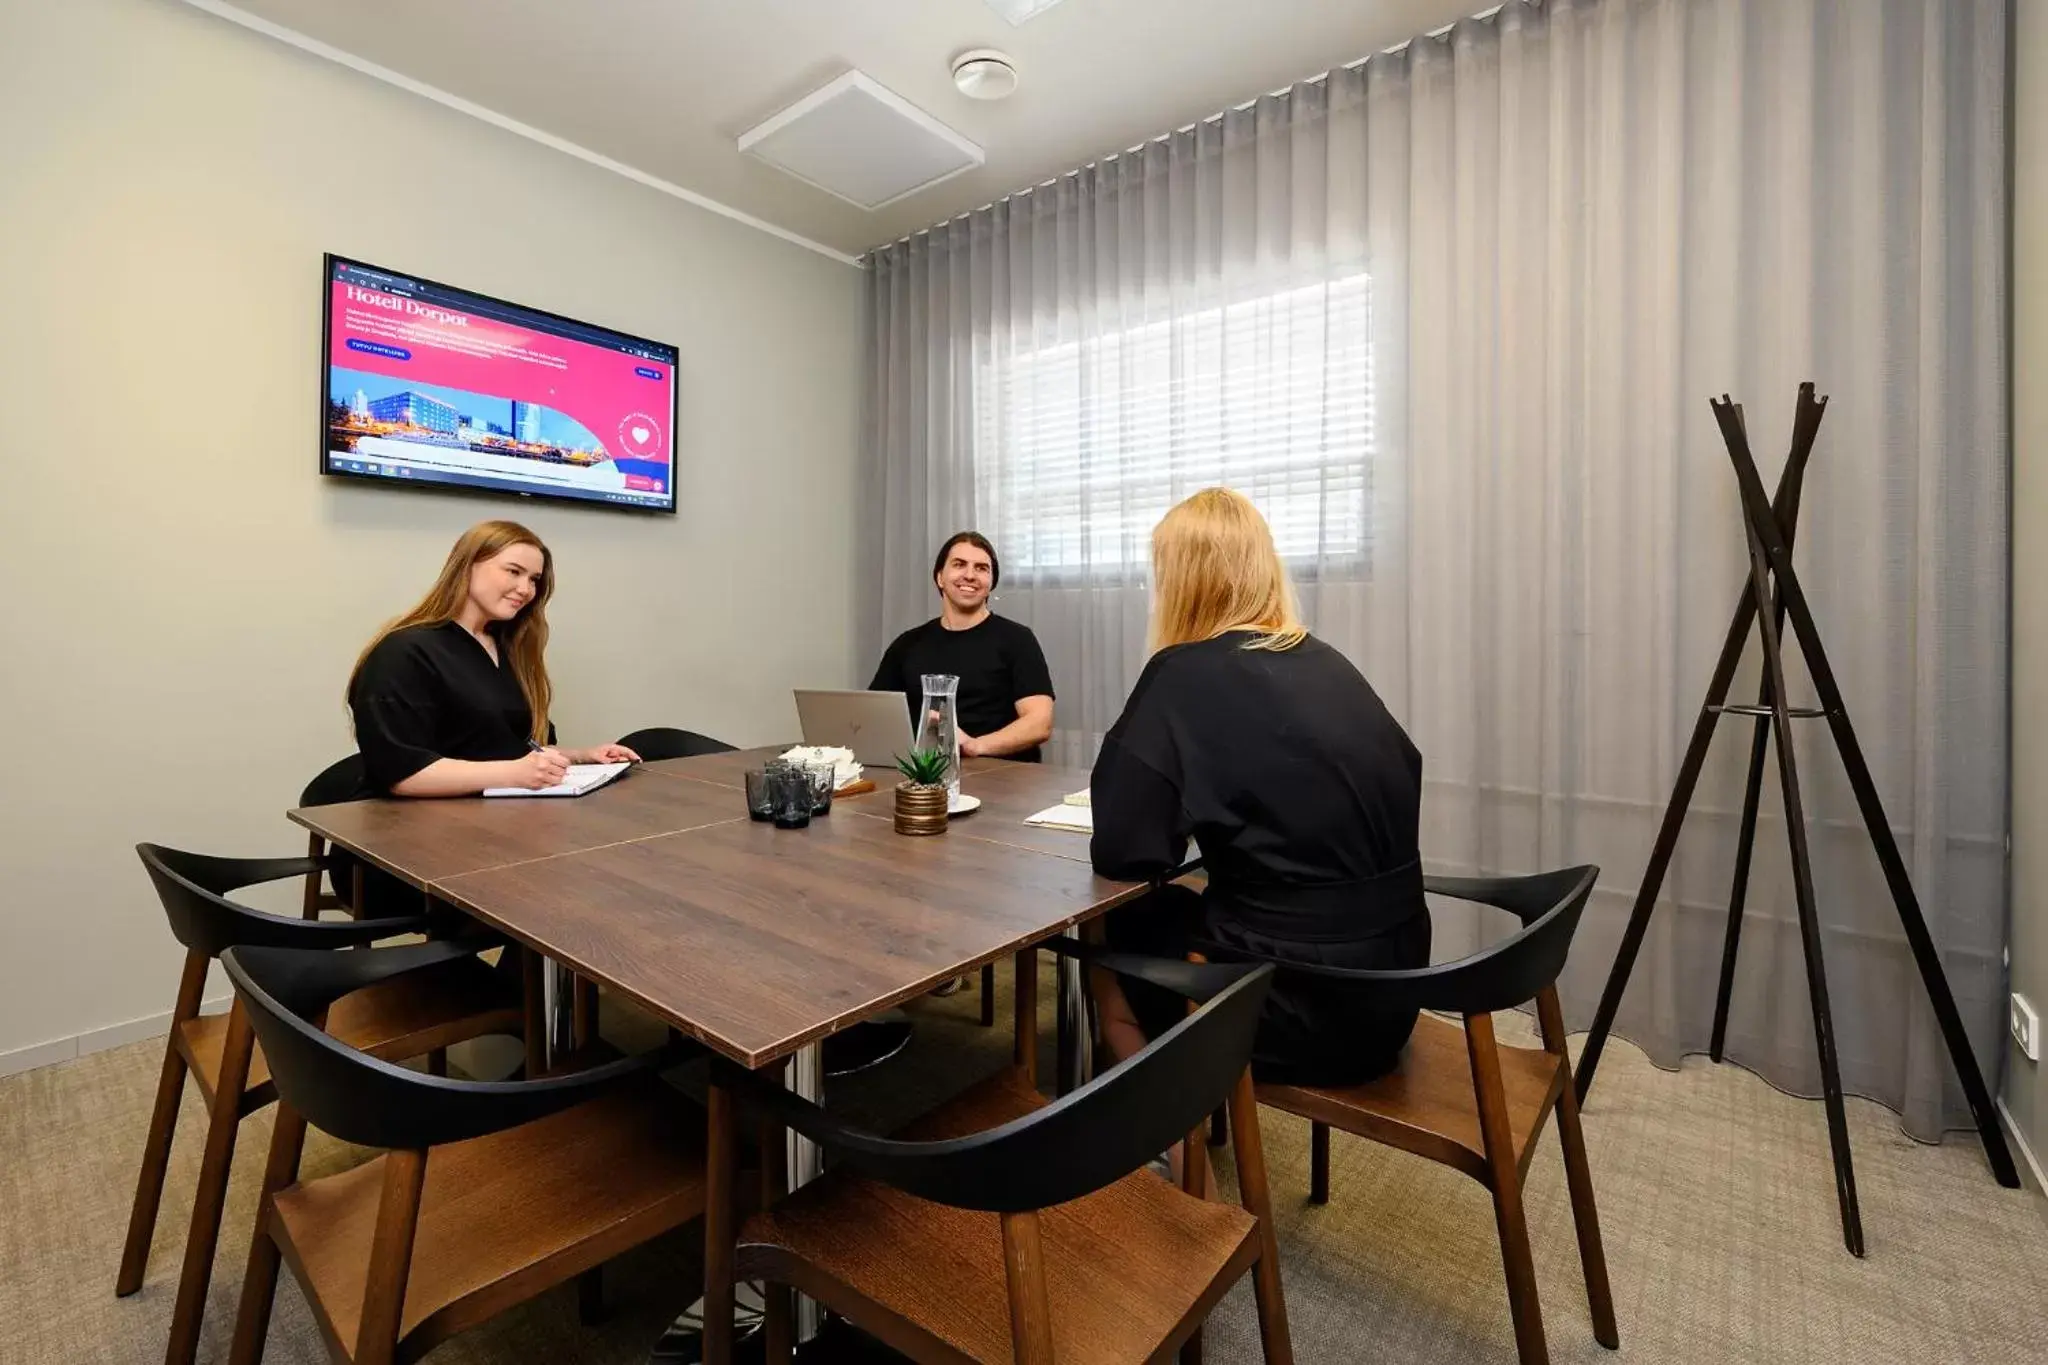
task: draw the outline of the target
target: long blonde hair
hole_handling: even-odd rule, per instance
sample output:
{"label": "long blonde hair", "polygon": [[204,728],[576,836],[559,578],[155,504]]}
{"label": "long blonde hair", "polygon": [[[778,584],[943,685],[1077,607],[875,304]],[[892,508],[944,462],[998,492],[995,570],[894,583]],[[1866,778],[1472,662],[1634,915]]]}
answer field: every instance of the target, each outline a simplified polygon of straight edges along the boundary
{"label": "long blonde hair", "polygon": [[440,624],[457,619],[468,596],[471,571],[478,564],[517,544],[535,546],[543,556],[542,571],[534,598],[497,632],[498,644],[532,712],[532,741],[547,742],[551,689],[544,658],[549,631],[544,610],[555,583],[551,552],[534,532],[512,521],[490,520],[471,527],[453,545],[431,590],[410,610],[382,627],[360,654],[348,681],[350,697],[368,656],[392,633],[414,626]]}
{"label": "long blonde hair", "polygon": [[1247,630],[1246,649],[1281,651],[1296,647],[1308,634],[1298,614],[1291,584],[1265,519],[1250,500],[1233,490],[1219,487],[1199,491],[1172,508],[1153,531],[1152,552],[1155,582],[1150,649],[1215,638],[1230,630]]}

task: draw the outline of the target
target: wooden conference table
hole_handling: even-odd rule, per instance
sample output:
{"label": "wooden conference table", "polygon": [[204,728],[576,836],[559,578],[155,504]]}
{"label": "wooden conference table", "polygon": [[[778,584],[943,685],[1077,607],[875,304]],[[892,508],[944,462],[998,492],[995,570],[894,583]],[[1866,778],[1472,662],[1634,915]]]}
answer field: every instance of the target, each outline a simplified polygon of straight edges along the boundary
{"label": "wooden conference table", "polygon": [[[572,1038],[573,998],[565,972],[598,983],[739,1065],[755,1070],[789,1060],[786,1083],[813,1100],[823,1087],[818,1044],[826,1037],[1013,954],[1019,971],[1019,1065],[1034,1069],[1035,953],[1025,951],[1143,893],[1145,885],[1095,876],[1084,834],[1025,825],[1025,817],[1088,785],[1086,771],[979,758],[964,762],[962,790],[984,803],[940,836],[908,837],[893,832],[893,780],[875,769],[876,793],[834,801],[832,812],[793,832],[748,819],[742,775],[784,746],[648,763],[586,797],[364,802],[291,810],[288,818],[439,900],[488,923],[533,952],[543,1033],[551,1060]],[[1065,960],[1058,975],[1062,1028],[1078,1057],[1061,1068],[1070,1080],[1085,1076],[1085,1014],[1078,970]],[[787,1171],[795,1184],[817,1174],[818,1152],[792,1134]]]}

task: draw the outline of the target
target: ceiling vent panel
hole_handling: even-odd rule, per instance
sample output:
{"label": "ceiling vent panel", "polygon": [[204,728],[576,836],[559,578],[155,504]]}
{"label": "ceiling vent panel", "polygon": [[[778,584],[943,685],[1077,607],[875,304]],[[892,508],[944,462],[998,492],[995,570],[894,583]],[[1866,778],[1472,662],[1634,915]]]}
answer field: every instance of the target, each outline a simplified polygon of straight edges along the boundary
{"label": "ceiling vent panel", "polygon": [[738,149],[805,182],[870,211],[985,163],[983,149],[859,71],[850,71],[738,137]]}

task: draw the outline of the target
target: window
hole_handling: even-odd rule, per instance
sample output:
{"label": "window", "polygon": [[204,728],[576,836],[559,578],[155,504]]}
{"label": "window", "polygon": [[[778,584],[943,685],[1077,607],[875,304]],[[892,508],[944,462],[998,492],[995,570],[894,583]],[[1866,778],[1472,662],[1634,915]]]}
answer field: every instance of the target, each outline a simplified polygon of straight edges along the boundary
{"label": "window", "polygon": [[1254,498],[1271,523],[1279,550],[1290,561],[1364,574],[1369,555],[1374,412],[1369,278],[1359,274],[1005,356],[977,369],[975,462],[983,525],[993,526],[1006,565],[1064,574],[1119,576],[1148,562],[1150,531],[1172,503],[1201,487],[1225,483]]}

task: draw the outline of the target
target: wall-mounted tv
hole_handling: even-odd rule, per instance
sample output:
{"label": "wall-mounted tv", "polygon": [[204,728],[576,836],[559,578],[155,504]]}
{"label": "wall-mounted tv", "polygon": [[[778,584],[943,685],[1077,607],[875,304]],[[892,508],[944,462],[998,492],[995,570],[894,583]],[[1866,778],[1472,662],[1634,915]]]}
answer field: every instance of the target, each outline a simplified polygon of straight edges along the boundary
{"label": "wall-mounted tv", "polygon": [[670,513],[676,511],[672,438],[676,412],[676,348],[330,254],[326,257],[320,466],[324,474],[400,486],[476,490]]}

